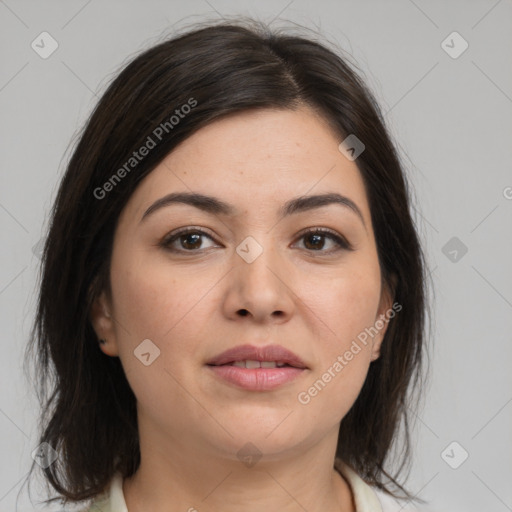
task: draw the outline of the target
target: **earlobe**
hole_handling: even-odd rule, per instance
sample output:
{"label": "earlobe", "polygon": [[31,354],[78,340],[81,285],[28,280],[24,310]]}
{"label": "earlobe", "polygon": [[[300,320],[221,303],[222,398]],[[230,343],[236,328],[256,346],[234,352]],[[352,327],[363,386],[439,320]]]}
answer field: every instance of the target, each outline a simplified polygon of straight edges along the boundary
{"label": "earlobe", "polygon": [[105,339],[101,339],[99,340],[98,341],[100,350],[107,355],[115,357],[119,355],[117,350],[117,346]]}
{"label": "earlobe", "polygon": [[378,335],[376,340],[374,337],[372,348],[371,359],[369,360],[373,361],[377,360],[380,356],[380,350],[384,336],[384,332],[380,331]]}
{"label": "earlobe", "polygon": [[377,360],[381,354],[381,347],[387,330],[388,320],[381,320],[385,325],[382,326],[380,321],[375,325],[379,328],[379,332],[373,339],[371,361]]}
{"label": "earlobe", "polygon": [[105,293],[101,291],[101,294],[94,299],[90,309],[89,318],[98,339],[99,347],[104,353],[110,356],[117,356],[118,354],[117,341],[115,327],[110,310],[110,306],[107,300]]}
{"label": "earlobe", "polygon": [[376,319],[375,320],[375,326],[379,332],[377,336],[373,340],[371,361],[377,360],[380,356],[380,351],[388,326],[390,313],[389,313],[392,308],[396,286],[396,276],[392,275],[390,284],[384,282],[382,287],[381,298]]}

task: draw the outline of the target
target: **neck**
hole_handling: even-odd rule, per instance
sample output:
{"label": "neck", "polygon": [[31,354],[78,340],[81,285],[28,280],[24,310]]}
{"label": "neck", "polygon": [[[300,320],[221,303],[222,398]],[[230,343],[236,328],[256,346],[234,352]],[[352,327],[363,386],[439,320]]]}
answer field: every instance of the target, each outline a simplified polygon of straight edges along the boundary
{"label": "neck", "polygon": [[246,512],[257,512],[275,510],[294,512],[304,511],[313,512],[355,512],[351,489],[347,482],[333,467],[333,459],[336,437],[328,436],[316,445],[304,450],[290,450],[291,453],[272,457],[264,456],[255,463],[247,459],[245,463],[235,458],[224,456],[219,452],[214,452],[182,439],[174,443],[168,436],[159,436],[153,431],[151,436],[141,436],[141,464],[133,476],[124,480],[123,492],[129,512],[172,512],[176,511],[201,512],[211,511],[238,512],[242,509]]}

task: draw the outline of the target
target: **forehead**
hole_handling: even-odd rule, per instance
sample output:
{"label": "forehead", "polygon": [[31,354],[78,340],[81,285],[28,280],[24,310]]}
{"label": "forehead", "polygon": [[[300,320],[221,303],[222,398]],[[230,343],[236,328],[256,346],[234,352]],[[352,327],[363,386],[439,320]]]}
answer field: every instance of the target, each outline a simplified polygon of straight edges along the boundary
{"label": "forehead", "polygon": [[216,196],[233,205],[238,215],[254,208],[274,204],[276,210],[291,197],[330,192],[336,192],[349,197],[359,206],[365,218],[369,223],[369,212],[363,180],[356,163],[347,159],[338,149],[341,140],[324,119],[307,107],[296,110],[275,110],[265,109],[234,114],[213,122],[199,130],[179,145],[138,185],[127,206],[131,213],[140,219],[146,208],[154,201],[171,192],[195,192]]}

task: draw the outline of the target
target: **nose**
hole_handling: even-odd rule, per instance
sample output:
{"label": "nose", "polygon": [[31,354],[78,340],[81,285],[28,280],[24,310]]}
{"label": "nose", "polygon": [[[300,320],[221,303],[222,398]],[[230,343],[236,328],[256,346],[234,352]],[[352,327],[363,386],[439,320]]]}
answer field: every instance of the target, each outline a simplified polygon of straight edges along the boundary
{"label": "nose", "polygon": [[230,273],[229,282],[224,303],[225,315],[232,319],[238,319],[242,317],[247,317],[258,323],[276,322],[281,323],[288,321],[294,312],[294,294],[291,288],[292,275],[291,270],[283,259],[278,257],[275,252],[269,248],[264,249],[258,257],[253,260],[245,260],[237,254],[234,254],[234,268]]}

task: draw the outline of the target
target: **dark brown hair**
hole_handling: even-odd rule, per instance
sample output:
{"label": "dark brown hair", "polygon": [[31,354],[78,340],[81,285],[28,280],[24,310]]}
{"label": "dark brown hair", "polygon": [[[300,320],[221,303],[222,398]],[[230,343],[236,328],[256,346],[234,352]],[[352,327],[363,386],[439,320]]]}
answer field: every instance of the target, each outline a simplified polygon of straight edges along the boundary
{"label": "dark brown hair", "polygon": [[[397,480],[405,464],[410,462],[410,427],[407,409],[414,407],[412,391],[421,389],[427,303],[425,261],[410,210],[410,192],[398,154],[388,134],[379,106],[349,58],[310,37],[273,30],[263,23],[242,19],[201,25],[151,47],[134,58],[109,85],[86,123],[67,166],[51,214],[51,221],[42,256],[41,277],[36,315],[26,356],[34,352],[38,397],[42,405],[39,443],[46,442],[60,454],[56,461],[43,470],[46,480],[58,493],[65,502],[89,499],[104,491],[117,470],[126,478],[137,470],[140,458],[135,395],[130,388],[119,359],[103,354],[88,317],[91,305],[102,289],[110,293],[110,260],[114,233],[120,213],[141,180],[185,138],[222,116],[259,108],[293,109],[306,105],[322,115],[342,139],[354,133],[366,146],[356,161],[366,188],[384,285],[389,286],[403,310],[390,320],[381,349],[380,358],[373,362],[359,396],[340,424],[336,466],[342,459],[369,483],[400,499],[392,485],[410,499],[416,499]],[[108,197],[98,198],[99,191],[158,127],[167,122],[167,133],[133,169],[108,188]],[[401,464],[394,476],[386,465],[402,425],[406,434],[400,441],[398,459]],[[192,99],[196,102],[191,113],[169,128],[169,119],[179,107]]]}

